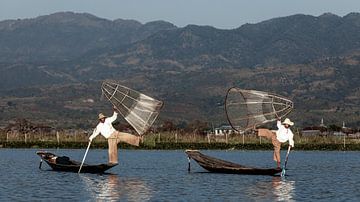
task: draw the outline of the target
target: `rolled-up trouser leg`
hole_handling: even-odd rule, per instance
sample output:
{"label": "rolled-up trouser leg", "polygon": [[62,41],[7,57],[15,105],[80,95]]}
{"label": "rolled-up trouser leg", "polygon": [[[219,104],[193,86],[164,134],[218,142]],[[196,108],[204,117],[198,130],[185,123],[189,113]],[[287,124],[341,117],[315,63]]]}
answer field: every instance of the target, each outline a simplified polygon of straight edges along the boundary
{"label": "rolled-up trouser leg", "polygon": [[112,163],[117,164],[118,162],[118,152],[117,145],[118,143],[116,138],[111,138],[111,135],[109,139],[108,137],[108,153],[109,163]]}
{"label": "rolled-up trouser leg", "polygon": [[140,141],[140,137],[135,135],[129,134],[131,133],[127,133],[116,131],[109,137],[113,137],[112,136],[117,139],[117,143],[122,142],[124,142],[131,145],[135,146],[139,146]]}
{"label": "rolled-up trouser leg", "polygon": [[130,145],[139,146],[140,138],[141,137],[137,136],[127,133],[116,131],[108,138],[108,144],[109,150],[108,148],[109,158],[109,163],[118,163],[118,157],[117,144],[120,142],[124,142],[130,144]]}
{"label": "rolled-up trouser leg", "polygon": [[273,132],[271,130],[267,129],[258,129],[258,136],[262,137],[266,137],[267,139],[272,140],[273,134]]}
{"label": "rolled-up trouser leg", "polygon": [[274,161],[278,162],[279,163],[281,162],[280,151],[281,147],[281,143],[277,140],[275,132],[274,135],[272,139],[272,143],[274,147]]}
{"label": "rolled-up trouser leg", "polygon": [[281,162],[280,151],[281,147],[281,143],[277,140],[276,135],[276,133],[271,131],[272,130],[266,129],[258,129],[258,136],[265,137],[270,140],[271,140],[274,147],[274,156],[273,154],[274,161],[279,162]]}

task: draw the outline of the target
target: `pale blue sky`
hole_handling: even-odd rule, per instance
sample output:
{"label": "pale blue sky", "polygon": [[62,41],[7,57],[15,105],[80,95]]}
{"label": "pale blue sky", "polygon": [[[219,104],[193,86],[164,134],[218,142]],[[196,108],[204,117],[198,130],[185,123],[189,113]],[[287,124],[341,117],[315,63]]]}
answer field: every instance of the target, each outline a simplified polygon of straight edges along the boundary
{"label": "pale blue sky", "polygon": [[85,12],[93,14],[100,17],[112,20],[117,18],[128,19],[134,19],[143,23],[156,20],[163,20],[171,22],[178,26],[182,27],[188,24],[209,25],[219,28],[229,29],[238,27],[246,23],[255,23],[275,17],[281,17],[296,14],[308,14],[318,16],[326,12],[330,12],[338,15],[343,16],[351,12],[360,12],[360,0],[220,0],[120,0],[0,0],[0,20],[31,18],[56,12],[63,11]]}

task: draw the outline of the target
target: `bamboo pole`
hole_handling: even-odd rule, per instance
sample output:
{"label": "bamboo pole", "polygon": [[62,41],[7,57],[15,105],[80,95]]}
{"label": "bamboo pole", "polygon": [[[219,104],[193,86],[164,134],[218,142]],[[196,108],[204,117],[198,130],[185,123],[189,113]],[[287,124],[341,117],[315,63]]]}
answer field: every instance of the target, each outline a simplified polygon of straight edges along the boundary
{"label": "bamboo pole", "polygon": [[81,164],[79,169],[78,173],[80,173],[83,165],[88,152],[91,144],[91,141],[89,141],[87,148],[85,153]]}

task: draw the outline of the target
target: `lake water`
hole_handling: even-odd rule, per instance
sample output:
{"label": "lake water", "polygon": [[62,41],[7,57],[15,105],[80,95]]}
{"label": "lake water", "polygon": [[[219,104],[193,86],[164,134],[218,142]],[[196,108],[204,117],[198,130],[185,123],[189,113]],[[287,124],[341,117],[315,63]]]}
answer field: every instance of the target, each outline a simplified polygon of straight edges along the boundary
{"label": "lake water", "polygon": [[[360,152],[347,152],[293,151],[289,157],[287,174],[286,178],[267,176],[259,176],[228,174],[216,174],[208,173],[193,161],[191,163],[191,173],[187,171],[187,158],[184,151],[156,151],[134,150],[119,150],[120,164],[107,172],[110,174],[82,174],[50,171],[49,167],[43,162],[42,170],[37,169],[40,161],[35,149],[0,149],[0,201],[123,201],[356,201],[360,200]],[[203,153],[249,166],[268,167],[276,166],[272,160],[272,151],[219,151],[203,151]],[[86,162],[95,164],[107,162],[107,150],[90,150]],[[85,150],[47,150],[59,155],[65,155],[77,160],[81,160]],[[284,150],[281,157],[285,156]]]}

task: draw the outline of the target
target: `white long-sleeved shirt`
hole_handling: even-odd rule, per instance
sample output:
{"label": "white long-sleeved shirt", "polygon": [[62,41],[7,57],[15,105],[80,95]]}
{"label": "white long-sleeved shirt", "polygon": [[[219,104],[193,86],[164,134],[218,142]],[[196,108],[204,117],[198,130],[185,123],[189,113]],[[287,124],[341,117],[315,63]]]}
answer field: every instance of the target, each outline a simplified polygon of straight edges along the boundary
{"label": "white long-sleeved shirt", "polygon": [[93,139],[100,134],[104,136],[105,138],[109,138],[112,133],[116,131],[112,125],[112,121],[113,123],[117,118],[118,113],[114,111],[114,112],[112,116],[105,119],[104,123],[100,122],[99,123],[94,130],[92,134],[89,138],[91,140]]}
{"label": "white long-sleeved shirt", "polygon": [[277,140],[278,138],[279,142],[284,143],[284,142],[289,141],[289,143],[293,148],[294,146],[294,142],[293,138],[294,134],[292,132],[290,128],[285,128],[284,124],[283,126],[281,122],[282,121],[277,121],[277,125],[278,129],[276,132]]}

